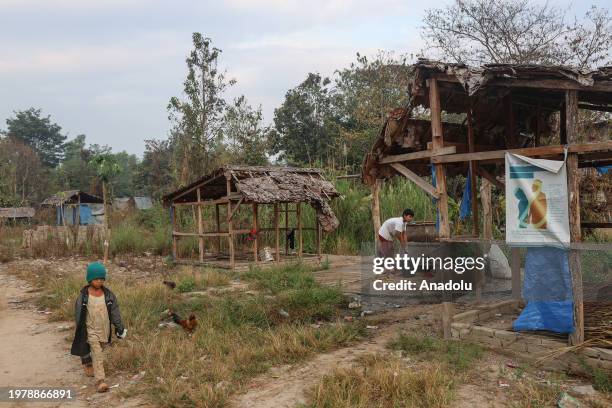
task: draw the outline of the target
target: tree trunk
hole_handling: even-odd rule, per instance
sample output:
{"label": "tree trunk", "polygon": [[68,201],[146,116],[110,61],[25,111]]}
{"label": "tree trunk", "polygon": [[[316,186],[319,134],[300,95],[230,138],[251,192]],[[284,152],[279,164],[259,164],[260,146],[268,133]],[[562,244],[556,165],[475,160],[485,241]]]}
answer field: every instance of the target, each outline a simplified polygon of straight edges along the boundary
{"label": "tree trunk", "polygon": [[105,265],[108,261],[110,240],[109,217],[110,215],[108,210],[107,183],[104,181],[102,182],[103,192],[104,219],[105,236],[103,245],[104,247],[104,257],[103,261]]}

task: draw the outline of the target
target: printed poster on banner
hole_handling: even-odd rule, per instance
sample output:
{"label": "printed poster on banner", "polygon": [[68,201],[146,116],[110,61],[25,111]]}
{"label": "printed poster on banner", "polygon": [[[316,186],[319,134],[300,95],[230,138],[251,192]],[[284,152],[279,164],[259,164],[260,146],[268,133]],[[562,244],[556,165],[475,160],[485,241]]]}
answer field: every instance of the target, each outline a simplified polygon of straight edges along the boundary
{"label": "printed poster on banner", "polygon": [[509,245],[539,246],[544,245],[569,246],[570,242],[568,207],[567,179],[565,161],[558,161],[530,158],[509,153],[505,154],[506,210],[506,240]]}

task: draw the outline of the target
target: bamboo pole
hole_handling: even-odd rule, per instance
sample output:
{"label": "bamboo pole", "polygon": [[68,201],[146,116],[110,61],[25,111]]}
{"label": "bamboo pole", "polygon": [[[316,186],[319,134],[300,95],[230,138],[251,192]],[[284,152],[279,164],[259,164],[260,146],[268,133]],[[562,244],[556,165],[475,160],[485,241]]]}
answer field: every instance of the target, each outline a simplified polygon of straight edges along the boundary
{"label": "bamboo pole", "polygon": [[380,199],[379,195],[382,183],[382,180],[376,178],[375,183],[371,186],[372,202],[372,219],[374,230],[374,244],[376,248],[378,240],[378,232],[381,226],[380,211]]}
{"label": "bamboo pole", "polygon": [[321,259],[321,229],[319,221],[317,217],[315,215],[315,230],[316,238],[315,236],[316,242],[316,249],[319,260]]}

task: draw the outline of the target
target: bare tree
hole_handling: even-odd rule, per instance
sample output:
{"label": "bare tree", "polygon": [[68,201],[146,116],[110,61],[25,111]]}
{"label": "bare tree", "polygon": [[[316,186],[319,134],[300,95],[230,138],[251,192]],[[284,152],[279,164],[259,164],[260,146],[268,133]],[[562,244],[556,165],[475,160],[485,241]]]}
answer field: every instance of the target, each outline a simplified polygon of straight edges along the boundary
{"label": "bare tree", "polygon": [[430,49],[438,50],[438,55],[431,56],[472,64],[495,63],[530,63],[571,65],[581,68],[589,68],[607,61],[612,40],[612,30],[609,12],[592,6],[582,20],[568,23],[568,11],[551,5],[547,2],[541,3],[530,0],[456,0],[454,4],[438,9],[430,9],[426,11],[422,35]]}

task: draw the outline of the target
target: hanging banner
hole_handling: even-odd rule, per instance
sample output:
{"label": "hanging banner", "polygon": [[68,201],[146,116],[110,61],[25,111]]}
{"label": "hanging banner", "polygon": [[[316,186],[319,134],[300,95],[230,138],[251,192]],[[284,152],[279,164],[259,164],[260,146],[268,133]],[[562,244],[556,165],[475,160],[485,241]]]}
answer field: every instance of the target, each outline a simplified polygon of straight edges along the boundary
{"label": "hanging banner", "polygon": [[551,245],[569,246],[570,242],[568,206],[567,179],[565,161],[557,161],[531,158],[513,154],[505,153],[506,210],[506,242],[511,245],[531,246]]}

